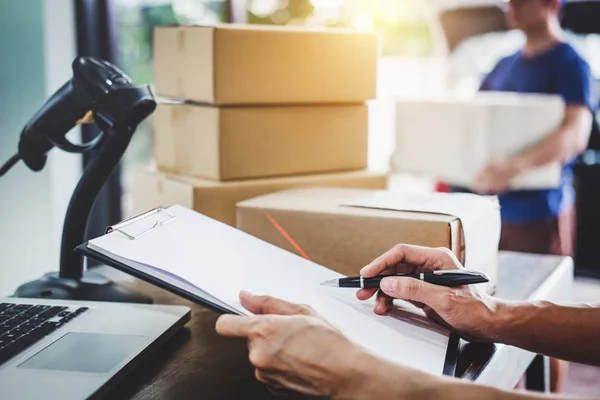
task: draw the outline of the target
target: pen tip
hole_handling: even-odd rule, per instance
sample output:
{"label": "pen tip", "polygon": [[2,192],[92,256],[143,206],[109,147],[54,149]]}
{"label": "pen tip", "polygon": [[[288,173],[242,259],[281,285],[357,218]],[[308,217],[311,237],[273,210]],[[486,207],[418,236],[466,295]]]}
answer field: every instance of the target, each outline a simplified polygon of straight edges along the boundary
{"label": "pen tip", "polygon": [[338,280],[336,279],[332,279],[334,280],[329,280],[321,283],[321,286],[337,287],[338,285]]}

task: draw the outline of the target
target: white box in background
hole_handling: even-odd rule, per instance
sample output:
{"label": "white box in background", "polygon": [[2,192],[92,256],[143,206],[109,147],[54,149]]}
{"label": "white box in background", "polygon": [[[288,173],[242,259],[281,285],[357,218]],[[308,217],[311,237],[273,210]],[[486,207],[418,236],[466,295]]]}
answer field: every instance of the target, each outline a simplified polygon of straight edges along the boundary
{"label": "white box in background", "polygon": [[[537,143],[557,130],[563,121],[565,109],[564,102],[559,96],[492,92],[481,92],[470,98],[414,99],[400,99],[396,101],[396,148],[392,158],[392,167],[397,172],[425,175],[444,180],[450,184],[471,187],[476,176],[491,159],[512,156]],[[511,185],[513,189],[532,189],[551,188],[559,186],[561,174],[561,164],[553,163],[523,173],[515,177]]]}

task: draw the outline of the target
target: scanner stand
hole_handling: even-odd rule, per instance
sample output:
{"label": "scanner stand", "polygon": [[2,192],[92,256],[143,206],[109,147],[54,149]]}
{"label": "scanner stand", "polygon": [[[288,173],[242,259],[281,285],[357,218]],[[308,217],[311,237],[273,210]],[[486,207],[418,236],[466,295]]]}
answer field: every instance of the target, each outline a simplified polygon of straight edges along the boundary
{"label": "scanner stand", "polygon": [[151,298],[125,288],[116,284],[112,281],[100,274],[90,271],[85,271],[80,279],[76,280],[67,278],[61,278],[58,273],[54,272],[44,275],[41,279],[24,284],[17,289],[14,295],[15,297],[30,298],[41,298],[67,300],[98,301],[113,302],[136,303],[141,303],[152,304]]}
{"label": "scanner stand", "polygon": [[135,130],[135,126],[130,126],[123,129],[114,130],[104,133],[98,144],[99,150],[85,170],[73,194],[66,213],[63,230],[61,247],[60,272],[46,274],[41,279],[24,284],[17,289],[14,297],[82,300],[139,303],[152,303],[152,299],[119,286],[100,274],[84,270],[83,257],[74,250],[86,241],[86,232],[89,215],[99,193],[120,160],[128,145]]}

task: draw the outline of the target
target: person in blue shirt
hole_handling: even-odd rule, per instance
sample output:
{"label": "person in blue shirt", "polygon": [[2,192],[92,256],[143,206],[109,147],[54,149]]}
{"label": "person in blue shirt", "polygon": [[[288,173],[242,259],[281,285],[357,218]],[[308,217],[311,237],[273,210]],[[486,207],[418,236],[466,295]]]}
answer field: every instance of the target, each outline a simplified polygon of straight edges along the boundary
{"label": "person in blue shirt", "polygon": [[[572,255],[572,211],[574,203],[574,191],[572,183],[572,161],[588,144],[596,102],[593,79],[589,66],[571,45],[564,42],[559,20],[561,0],[510,0],[508,4],[507,15],[511,25],[523,31],[527,39],[524,49],[501,60],[486,78],[481,87],[485,91],[506,91],[524,93],[558,94],[564,99],[566,106],[564,121],[559,129],[537,145],[512,158],[495,160],[489,163],[476,179],[475,191],[482,193],[499,193],[504,230],[501,246],[510,250],[565,255]],[[510,191],[510,181],[522,171],[556,161],[564,164],[561,187],[549,190]]]}
{"label": "person in blue shirt", "polygon": [[[502,229],[500,249],[545,254],[572,255],[574,236],[574,196],[572,164],[575,157],[586,149],[591,131],[596,103],[593,78],[589,66],[573,47],[565,42],[558,15],[564,0],[507,0],[507,17],[511,26],[525,32],[526,42],[523,49],[501,60],[485,79],[481,87],[482,91],[503,91],[523,93],[557,94],[562,97],[566,105],[564,120],[559,128],[538,144],[511,158],[493,160],[478,174],[474,188],[477,193],[498,194],[501,207]],[[563,164],[561,186],[548,190],[511,191],[510,180],[523,171],[557,161]],[[559,392],[565,377],[565,366],[552,361],[552,388]]]}

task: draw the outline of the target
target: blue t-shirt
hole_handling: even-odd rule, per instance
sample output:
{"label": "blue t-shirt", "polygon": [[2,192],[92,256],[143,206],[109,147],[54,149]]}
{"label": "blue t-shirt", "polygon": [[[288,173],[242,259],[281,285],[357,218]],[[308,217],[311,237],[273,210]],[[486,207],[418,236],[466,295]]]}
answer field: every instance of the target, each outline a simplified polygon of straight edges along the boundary
{"label": "blue t-shirt", "polygon": [[[556,94],[561,95],[567,105],[584,105],[594,112],[597,106],[594,93],[594,80],[588,64],[568,43],[562,43],[542,53],[528,58],[520,51],[501,60],[483,82],[481,90],[525,93]],[[516,222],[529,222],[554,217],[573,205],[575,195],[572,180],[572,159],[563,167],[562,180],[559,188],[548,190],[512,191],[499,195],[502,220]]]}

